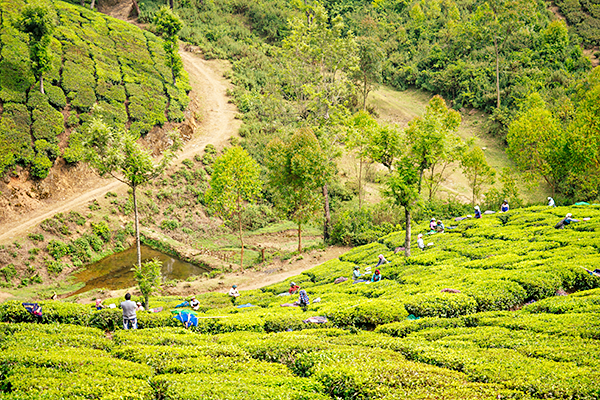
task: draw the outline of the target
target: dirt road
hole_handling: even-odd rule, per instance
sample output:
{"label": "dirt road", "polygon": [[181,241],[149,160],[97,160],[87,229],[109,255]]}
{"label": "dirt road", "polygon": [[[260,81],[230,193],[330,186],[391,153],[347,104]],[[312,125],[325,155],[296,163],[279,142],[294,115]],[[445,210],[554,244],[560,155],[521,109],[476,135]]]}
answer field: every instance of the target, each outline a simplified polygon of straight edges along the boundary
{"label": "dirt road", "polygon": [[[223,71],[228,67],[226,62],[217,60],[206,61],[198,55],[179,50],[184,64],[184,68],[188,72],[192,89],[190,93],[191,104],[190,111],[200,117],[193,137],[186,144],[175,163],[176,165],[183,159],[191,157],[203,149],[206,144],[211,143],[218,148],[222,148],[230,137],[236,134],[241,122],[234,117],[238,109],[230,103],[226,91],[230,84],[223,76]],[[9,242],[24,234],[44,220],[59,212],[66,212],[83,206],[98,197],[102,197],[107,192],[125,192],[128,187],[115,180],[98,179],[96,185],[84,192],[73,191],[70,195],[60,199],[51,200],[47,204],[32,212],[13,221],[4,221],[0,226],[0,243]]]}

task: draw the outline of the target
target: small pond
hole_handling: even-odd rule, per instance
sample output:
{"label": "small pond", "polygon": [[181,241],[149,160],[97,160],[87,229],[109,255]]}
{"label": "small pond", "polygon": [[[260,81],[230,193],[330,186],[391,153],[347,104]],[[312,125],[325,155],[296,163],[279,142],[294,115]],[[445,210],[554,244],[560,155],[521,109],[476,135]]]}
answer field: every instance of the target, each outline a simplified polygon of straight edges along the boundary
{"label": "small pond", "polygon": [[[137,252],[135,246],[121,252],[107,257],[93,264],[87,266],[85,269],[75,273],[73,278],[78,282],[84,282],[85,286],[70,295],[82,293],[97,288],[105,288],[110,290],[121,289],[135,286],[136,283],[131,269],[137,262]],[[184,262],[171,256],[143,245],[141,249],[142,261],[156,258],[163,262],[162,269],[163,280],[171,280],[175,279],[182,280],[194,275],[201,275],[208,270],[190,263]]]}

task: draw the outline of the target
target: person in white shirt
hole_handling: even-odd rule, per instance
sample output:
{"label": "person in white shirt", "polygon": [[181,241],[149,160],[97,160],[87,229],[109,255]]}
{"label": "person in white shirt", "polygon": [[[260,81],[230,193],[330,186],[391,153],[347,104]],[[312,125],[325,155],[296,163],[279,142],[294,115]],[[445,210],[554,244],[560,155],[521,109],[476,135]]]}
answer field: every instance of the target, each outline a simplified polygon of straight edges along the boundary
{"label": "person in white shirt", "polygon": [[137,308],[136,306],[136,312],[141,311],[145,311],[145,309],[141,302],[137,302],[136,304]]}
{"label": "person in white shirt", "polygon": [[193,310],[197,311],[199,308],[199,301],[194,297],[196,296],[192,296],[190,300],[190,306]]}
{"label": "person in white shirt", "polygon": [[423,235],[422,234],[418,234],[417,239],[417,243],[418,247],[422,250],[424,250],[425,246],[423,239]]}
{"label": "person in white shirt", "polygon": [[551,207],[556,207],[554,199],[552,197],[548,197],[548,206]]}
{"label": "person in white shirt", "polygon": [[229,293],[228,293],[231,298],[232,304],[234,304],[234,306],[237,299],[240,295],[239,291],[237,289],[237,285],[234,284],[229,291]]}

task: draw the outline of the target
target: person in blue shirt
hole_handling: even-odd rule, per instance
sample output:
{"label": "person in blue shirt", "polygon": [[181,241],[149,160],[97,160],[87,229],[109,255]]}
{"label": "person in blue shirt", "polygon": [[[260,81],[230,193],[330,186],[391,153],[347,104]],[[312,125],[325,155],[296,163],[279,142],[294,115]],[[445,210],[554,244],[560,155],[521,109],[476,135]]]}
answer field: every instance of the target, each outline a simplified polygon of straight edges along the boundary
{"label": "person in blue shirt", "polygon": [[481,218],[482,214],[481,213],[480,208],[479,206],[475,206],[474,211],[475,209],[475,218]]}
{"label": "person in blue shirt", "polygon": [[309,298],[307,293],[304,289],[300,289],[299,292],[299,298],[298,302],[303,311],[306,311],[310,303]]}
{"label": "person in blue shirt", "polygon": [[572,222],[579,222],[581,221],[572,218],[572,214],[570,213],[568,213],[565,218],[558,222],[555,226],[556,229],[563,229]]}
{"label": "person in blue shirt", "polygon": [[360,278],[361,274],[359,270],[359,266],[355,266],[353,272],[353,279],[356,280]]}
{"label": "person in blue shirt", "polygon": [[382,278],[382,276],[379,270],[377,269],[373,275],[371,279],[371,282],[379,282]]}
{"label": "person in blue shirt", "polygon": [[509,210],[509,205],[507,201],[508,200],[504,200],[501,206],[501,210],[499,211],[504,212],[508,212]]}

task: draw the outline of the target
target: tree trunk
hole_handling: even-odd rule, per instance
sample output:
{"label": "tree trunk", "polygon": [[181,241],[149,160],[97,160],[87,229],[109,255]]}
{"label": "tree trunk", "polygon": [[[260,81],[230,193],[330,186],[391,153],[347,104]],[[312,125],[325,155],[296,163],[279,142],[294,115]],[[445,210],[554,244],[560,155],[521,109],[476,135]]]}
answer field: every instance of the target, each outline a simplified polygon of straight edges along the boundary
{"label": "tree trunk", "polygon": [[136,186],[131,186],[132,190],[133,204],[134,208],[135,230],[136,241],[137,257],[137,265],[141,270],[141,246],[140,242],[139,221],[138,208],[137,203],[136,190]]}
{"label": "tree trunk", "polygon": [[244,245],[242,231],[242,227],[241,206],[241,198],[239,194],[238,195],[237,202],[238,212],[237,210],[238,218],[238,229],[241,246],[240,263],[241,270],[243,273],[244,269],[243,267]]}
{"label": "tree trunk", "polygon": [[363,97],[363,111],[366,111],[366,101],[368,93],[367,90],[367,79],[366,74],[362,77],[364,78]]}
{"label": "tree trunk", "polygon": [[496,81],[497,101],[497,107],[499,110],[500,106],[500,96],[499,75],[499,54],[497,41],[497,37],[495,35],[494,37],[494,45],[496,60]]}
{"label": "tree trunk", "polygon": [[140,13],[139,5],[138,4],[136,0],[132,0],[133,2],[134,7],[136,11],[136,17],[139,17]]}
{"label": "tree trunk", "polygon": [[171,10],[173,10],[174,6],[174,2],[173,0],[169,0],[169,5]]}
{"label": "tree trunk", "polygon": [[323,232],[324,242],[327,243],[330,237],[330,226],[331,220],[329,203],[328,188],[327,184],[323,185],[324,208],[324,223]]}
{"label": "tree trunk", "polygon": [[149,310],[149,293],[145,293],[147,294],[144,294],[144,307],[146,311]]}
{"label": "tree trunk", "polygon": [[41,76],[40,77],[40,92],[43,94],[45,94],[44,87],[43,75]]}
{"label": "tree trunk", "polygon": [[421,192],[422,184],[422,180],[424,172],[424,168],[421,168],[420,173],[418,185],[418,193],[420,196]]}
{"label": "tree trunk", "polygon": [[362,208],[362,175],[363,163],[363,159],[361,155],[359,165],[359,175],[358,186],[359,206],[359,210],[363,209]]}
{"label": "tree trunk", "polygon": [[83,7],[85,4],[84,0],[81,0],[80,3],[81,6]]}
{"label": "tree trunk", "polygon": [[411,244],[411,215],[410,206],[405,206],[405,216],[406,220],[405,237],[405,256],[408,257],[410,256]]}
{"label": "tree trunk", "polygon": [[301,223],[298,223],[298,232],[297,230],[298,238],[298,252],[301,252],[302,250],[302,245],[301,228]]}
{"label": "tree trunk", "polygon": [[90,9],[93,10],[95,6],[95,0],[91,0],[91,2]]}

